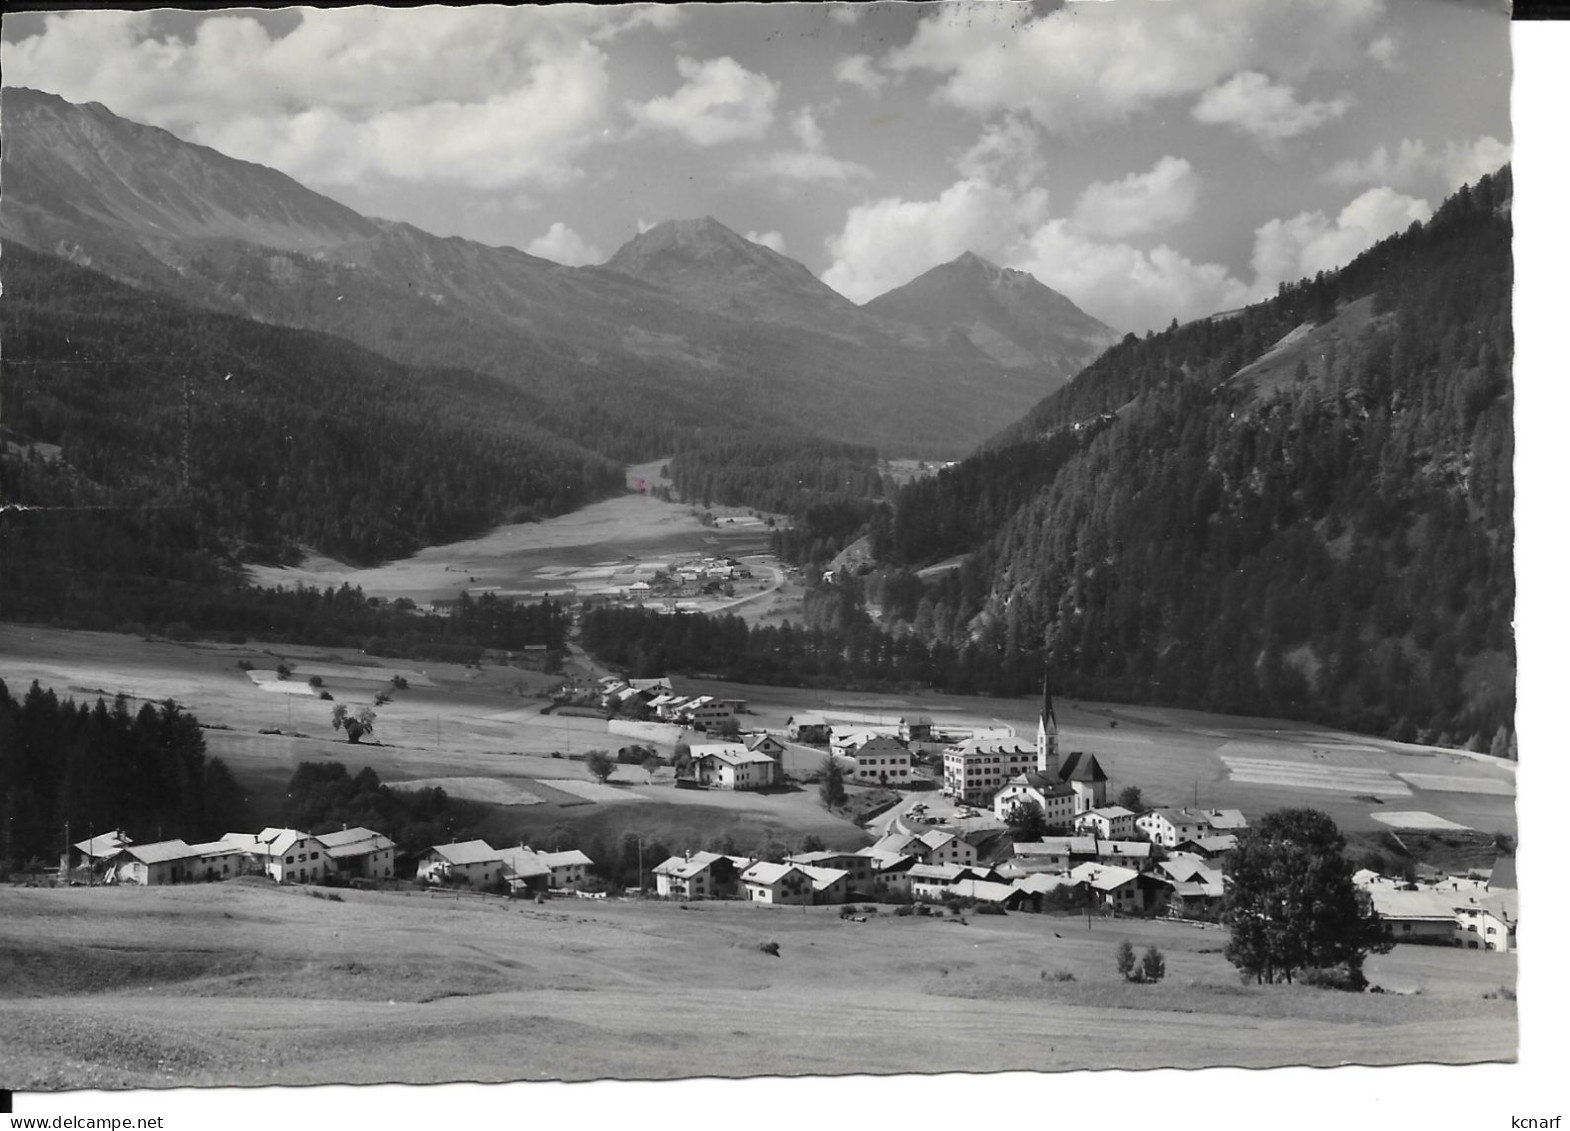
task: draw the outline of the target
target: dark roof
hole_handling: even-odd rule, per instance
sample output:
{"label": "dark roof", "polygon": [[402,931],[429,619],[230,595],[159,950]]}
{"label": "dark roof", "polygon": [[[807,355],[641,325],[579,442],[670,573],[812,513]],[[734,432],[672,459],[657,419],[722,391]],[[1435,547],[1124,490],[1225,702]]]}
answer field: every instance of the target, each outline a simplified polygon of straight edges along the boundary
{"label": "dark roof", "polygon": [[1081,752],[1073,752],[1064,761],[1059,772],[1061,778],[1066,781],[1097,782],[1104,782],[1109,779],[1100,766],[1094,755],[1087,755]]}
{"label": "dark roof", "polygon": [[1047,681],[1044,676],[1042,687],[1041,719],[1043,723],[1051,723],[1052,727],[1056,727],[1056,723],[1054,707]]}

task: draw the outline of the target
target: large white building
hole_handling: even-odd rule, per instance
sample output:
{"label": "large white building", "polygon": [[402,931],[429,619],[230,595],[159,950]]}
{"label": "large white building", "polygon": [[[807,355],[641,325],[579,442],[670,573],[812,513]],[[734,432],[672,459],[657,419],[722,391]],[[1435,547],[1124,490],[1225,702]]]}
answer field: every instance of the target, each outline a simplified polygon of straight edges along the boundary
{"label": "large white building", "polygon": [[969,804],[987,804],[995,793],[1013,778],[1035,768],[1038,752],[1014,739],[984,739],[972,738],[945,748],[943,756],[944,774],[943,791],[955,798]]}
{"label": "large white building", "polygon": [[855,763],[854,780],[859,782],[894,785],[905,785],[910,783],[912,761],[909,749],[898,739],[888,736],[877,736],[867,740],[854,749],[852,756]]}

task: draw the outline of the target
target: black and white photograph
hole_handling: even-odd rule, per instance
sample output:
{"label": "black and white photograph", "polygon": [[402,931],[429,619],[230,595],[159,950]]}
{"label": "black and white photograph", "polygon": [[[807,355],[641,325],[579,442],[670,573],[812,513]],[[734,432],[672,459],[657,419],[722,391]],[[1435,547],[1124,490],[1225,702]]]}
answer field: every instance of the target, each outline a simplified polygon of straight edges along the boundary
{"label": "black and white photograph", "polygon": [[[841,1076],[862,1090],[824,1092],[846,1120],[871,1119],[915,1075],[999,1118],[1040,1086],[1110,1115],[1114,1082],[1133,1070],[1336,1069],[1314,1080],[1502,1080],[1521,1070],[1517,768],[1553,735],[1518,729],[1518,643],[1517,376],[1516,23],[1494,0],[940,0],[872,3],[14,9],[0,30],[0,1087],[57,1112],[165,1112],[160,1096],[306,1103],[326,1085],[507,1085],[421,1094],[529,1111],[547,1082],[748,1080],[775,1104]],[[1205,1074],[1138,1073],[1151,1100],[1217,1127]],[[359,1089],[396,1126],[398,1089]],[[1550,872],[1539,866],[1528,906],[1551,911]],[[1520,385],[1558,383],[1541,355]]]}

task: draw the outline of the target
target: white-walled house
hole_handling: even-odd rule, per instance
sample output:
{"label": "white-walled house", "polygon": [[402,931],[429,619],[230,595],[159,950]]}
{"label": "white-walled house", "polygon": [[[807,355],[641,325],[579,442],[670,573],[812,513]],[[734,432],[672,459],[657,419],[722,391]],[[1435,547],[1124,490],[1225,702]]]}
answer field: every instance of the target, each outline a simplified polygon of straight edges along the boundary
{"label": "white-walled house", "polygon": [[380,880],[393,879],[396,844],[389,838],[370,829],[356,827],[318,835],[316,839],[323,845],[338,876]]}
{"label": "white-walled house", "polygon": [[266,827],[259,834],[229,833],[222,838],[223,842],[242,850],[260,871],[278,883],[293,882],[319,882],[338,870],[326,845],[318,838],[294,829]]}
{"label": "white-walled house", "polygon": [[754,790],[767,788],[779,783],[780,763],[765,753],[749,750],[745,744],[737,742],[694,744],[690,747],[692,774],[697,780],[712,788],[735,790]]}
{"label": "white-walled house", "polygon": [[855,766],[853,773],[854,780],[864,783],[892,785],[906,785],[910,783],[912,759],[908,747],[898,739],[885,735],[878,735],[863,742],[853,750],[852,756]]}
{"label": "white-walled house", "polygon": [[179,839],[141,845],[126,845],[106,859],[106,882],[151,886],[225,879],[242,874],[245,866],[242,851],[224,841],[191,845]]}
{"label": "white-walled house", "polygon": [[482,840],[472,840],[431,847],[419,857],[416,874],[418,879],[430,883],[466,883],[471,886],[481,887],[506,877],[503,853]]}
{"label": "white-walled house", "polygon": [[1041,808],[1047,825],[1052,828],[1067,829],[1073,823],[1078,797],[1071,785],[1032,770],[1016,776],[1008,782],[993,796],[993,814],[1000,821],[1009,821],[1016,806],[1033,802]]}
{"label": "white-walled house", "polygon": [[670,857],[653,869],[658,894],[666,898],[690,900],[735,898],[744,892],[740,879],[743,872],[755,862],[749,858],[708,852],[689,852],[682,855]]}
{"label": "white-walled house", "polygon": [[741,882],[750,901],[763,903],[797,905],[814,903],[814,880],[808,872],[797,865],[756,862],[742,873]]}
{"label": "white-walled house", "polygon": [[1136,813],[1126,808],[1114,805],[1087,810],[1076,817],[1074,823],[1074,832],[1086,835],[1092,835],[1102,840],[1130,840],[1136,835]]}
{"label": "white-walled house", "polygon": [[1185,809],[1166,808],[1152,810],[1136,818],[1136,827],[1145,834],[1151,842],[1170,849],[1176,847],[1184,841],[1193,840],[1209,835],[1210,827],[1207,819],[1201,815]]}

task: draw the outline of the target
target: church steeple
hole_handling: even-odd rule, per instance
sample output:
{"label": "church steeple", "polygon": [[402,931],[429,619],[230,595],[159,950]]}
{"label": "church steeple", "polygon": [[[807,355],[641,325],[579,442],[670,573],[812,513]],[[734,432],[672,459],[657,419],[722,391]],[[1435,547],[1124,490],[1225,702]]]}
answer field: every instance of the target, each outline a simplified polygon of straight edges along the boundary
{"label": "church steeple", "polygon": [[1043,775],[1056,779],[1059,771],[1058,727],[1051,695],[1044,676],[1042,687],[1042,696],[1036,740],[1037,760],[1037,771]]}

